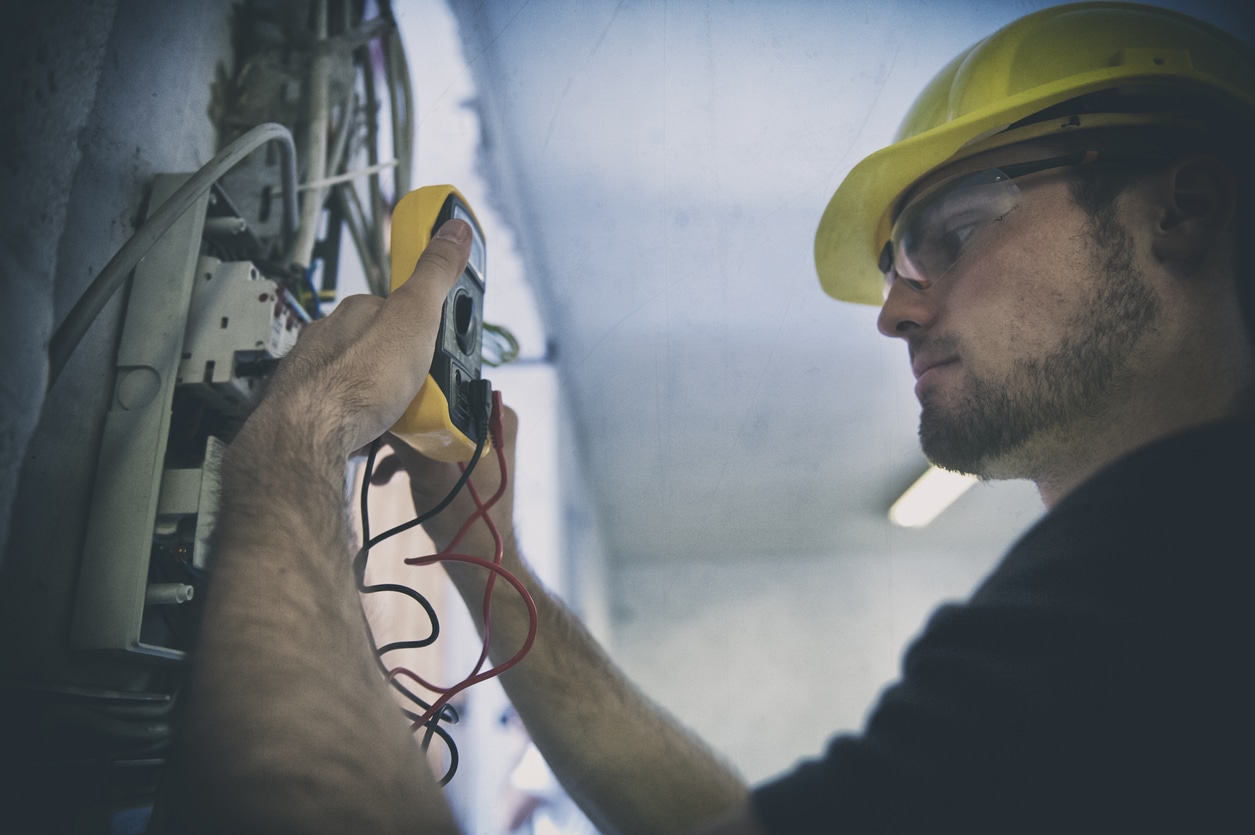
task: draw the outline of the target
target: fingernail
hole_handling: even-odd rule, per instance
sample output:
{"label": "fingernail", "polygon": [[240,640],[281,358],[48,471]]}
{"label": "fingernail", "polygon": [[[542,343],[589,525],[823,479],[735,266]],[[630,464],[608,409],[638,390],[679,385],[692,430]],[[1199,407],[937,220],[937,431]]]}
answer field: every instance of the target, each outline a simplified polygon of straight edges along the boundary
{"label": "fingernail", "polygon": [[470,226],[464,221],[452,219],[443,224],[437,232],[435,237],[451,241],[460,244],[465,243],[470,238]]}

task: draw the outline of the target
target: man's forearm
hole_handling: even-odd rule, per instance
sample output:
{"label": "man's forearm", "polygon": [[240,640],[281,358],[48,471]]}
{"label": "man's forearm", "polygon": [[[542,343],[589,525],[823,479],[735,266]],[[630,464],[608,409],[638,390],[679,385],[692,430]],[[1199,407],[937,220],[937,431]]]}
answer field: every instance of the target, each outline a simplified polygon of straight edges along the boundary
{"label": "man's forearm", "polygon": [[186,787],[194,821],[203,831],[382,832],[403,831],[456,832],[427,766],[375,668],[359,602],[351,576],[343,490],[344,460],[309,437],[296,437],[284,423],[260,415],[246,425],[226,455],[212,579],[194,663],[185,737]]}
{"label": "man's forearm", "polygon": [[[532,737],[565,788],[603,831],[629,833],[688,833],[745,805],[748,793],[743,781],[704,745],[643,694],[621,673],[573,615],[536,580],[519,558],[511,537],[507,537],[506,566],[524,582],[536,602],[539,618],[536,642],[525,660],[502,676],[503,685]],[[518,650],[527,629],[527,612],[518,597],[498,583],[492,606],[494,659],[500,660]],[[473,613],[478,617],[485,575],[462,565],[448,565],[449,572]]]}

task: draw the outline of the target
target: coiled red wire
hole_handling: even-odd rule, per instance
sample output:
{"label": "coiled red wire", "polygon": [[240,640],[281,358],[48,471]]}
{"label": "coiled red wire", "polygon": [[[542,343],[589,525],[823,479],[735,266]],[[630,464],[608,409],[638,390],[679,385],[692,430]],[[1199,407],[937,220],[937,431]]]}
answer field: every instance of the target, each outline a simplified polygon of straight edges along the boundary
{"label": "coiled red wire", "polygon": [[[501,481],[493,495],[486,501],[482,500],[475,486],[468,480],[465,485],[476,506],[476,511],[467,519],[447,547],[434,555],[405,558],[406,565],[424,566],[442,562],[461,562],[475,565],[490,571],[482,602],[483,634],[482,651],[472,671],[459,683],[446,687],[431,682],[406,667],[399,666],[386,668],[387,680],[391,683],[398,677],[406,677],[439,696],[411,726],[412,733],[428,726],[424,747],[428,744],[439,716],[451,699],[473,685],[500,675],[519,663],[533,646],[538,624],[538,613],[534,602],[524,585],[502,565],[504,549],[503,539],[489,512],[505,494],[509,483],[509,476],[504,447],[503,410],[500,393],[494,390],[489,430],[501,474]],[[492,595],[498,575],[504,578],[518,593],[527,607],[529,619],[528,631],[520,649],[507,660],[486,670],[482,669],[489,659],[492,634]],[[492,561],[454,551],[473,525],[481,520],[487,527],[494,541],[494,555]]]}

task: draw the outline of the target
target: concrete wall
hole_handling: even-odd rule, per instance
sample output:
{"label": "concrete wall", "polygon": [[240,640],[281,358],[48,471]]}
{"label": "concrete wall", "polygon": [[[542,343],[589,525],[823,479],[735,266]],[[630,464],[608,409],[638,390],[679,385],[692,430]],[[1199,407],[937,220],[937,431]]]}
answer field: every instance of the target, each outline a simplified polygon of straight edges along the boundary
{"label": "concrete wall", "polygon": [[0,543],[5,542],[21,459],[40,415],[47,373],[46,351],[53,324],[53,303],[58,244],[65,226],[73,180],[82,159],[81,138],[94,105],[117,3],[56,0],[46,3],[29,3],[8,11],[9,23],[0,30],[0,195],[0,288],[5,302],[0,307],[0,445]]}

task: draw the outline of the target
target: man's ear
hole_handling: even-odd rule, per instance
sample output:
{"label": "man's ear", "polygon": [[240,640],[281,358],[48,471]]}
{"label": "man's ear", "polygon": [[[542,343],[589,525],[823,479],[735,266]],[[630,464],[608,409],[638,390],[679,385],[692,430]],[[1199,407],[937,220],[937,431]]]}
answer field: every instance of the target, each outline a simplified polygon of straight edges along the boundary
{"label": "man's ear", "polygon": [[1191,260],[1212,251],[1233,223],[1236,203],[1236,178],[1229,167],[1213,156],[1202,154],[1190,154],[1180,158],[1165,170],[1158,182],[1159,215],[1155,232],[1154,253],[1163,262]]}

